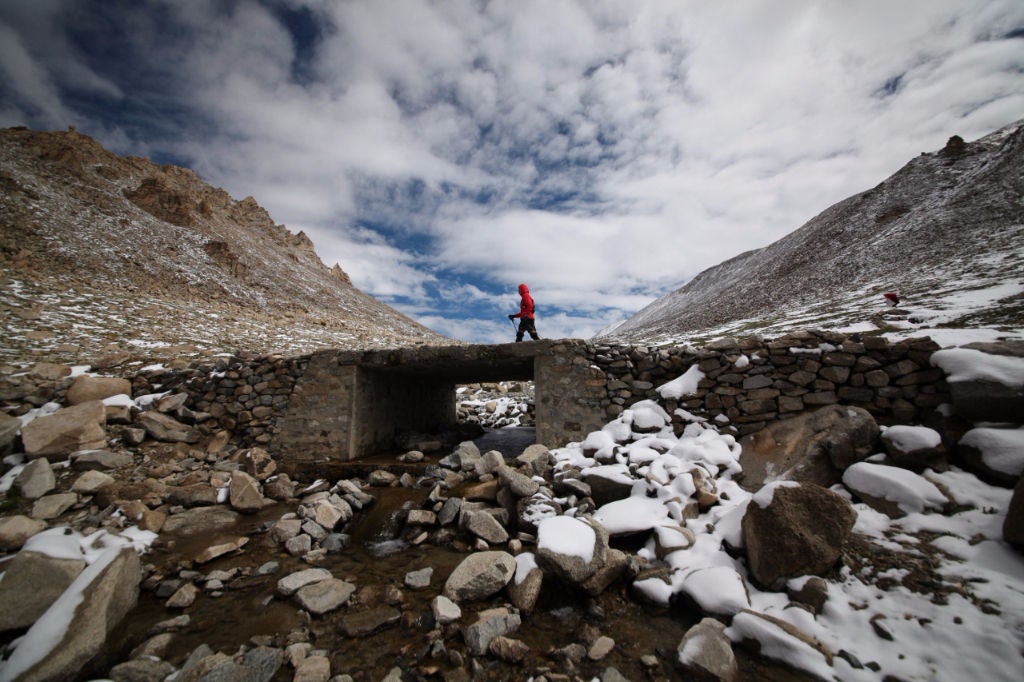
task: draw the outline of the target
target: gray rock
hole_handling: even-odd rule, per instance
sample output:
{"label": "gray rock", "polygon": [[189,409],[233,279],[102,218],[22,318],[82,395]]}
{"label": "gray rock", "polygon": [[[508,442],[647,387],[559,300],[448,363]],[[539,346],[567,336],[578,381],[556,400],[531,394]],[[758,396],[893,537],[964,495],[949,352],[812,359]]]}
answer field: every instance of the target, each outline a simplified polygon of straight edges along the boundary
{"label": "gray rock", "polygon": [[454,569],[446,581],[442,594],[456,602],[484,599],[500,591],[512,578],[516,569],[516,563],[513,555],[500,551],[487,551],[471,554]]}
{"label": "gray rock", "polygon": [[[573,584],[581,585],[605,565],[608,549],[608,533],[600,524],[587,522],[583,520],[569,517],[557,517],[545,521],[539,526],[536,556],[538,564],[545,572],[551,573]],[[594,548],[589,561],[575,554],[562,554],[557,551],[557,544],[553,545],[547,540],[546,529],[552,529],[556,526],[547,524],[557,524],[562,532],[569,532],[577,536],[593,537]]]}
{"label": "gray rock", "polygon": [[493,450],[487,452],[478,460],[474,464],[474,470],[477,476],[483,476],[496,473],[499,468],[505,465],[504,458],[500,452]]}
{"label": "gray rock", "polygon": [[417,590],[429,588],[434,568],[430,567],[426,567],[415,571],[408,572],[404,578],[404,584],[411,589]]}
{"label": "gray rock", "polygon": [[61,559],[26,550],[18,553],[5,567],[4,575],[0,581],[0,602],[4,605],[0,611],[0,631],[4,631],[29,627],[51,606],[86,567],[85,559]]}
{"label": "gray rock", "polygon": [[177,609],[185,609],[192,606],[199,594],[199,590],[192,582],[186,582],[171,596],[165,604],[166,608]]}
{"label": "gray rock", "polygon": [[500,606],[499,608],[489,609],[479,613],[475,622],[463,629],[463,638],[470,653],[476,656],[481,656],[488,652],[489,645],[494,638],[514,632],[518,629],[521,623],[520,615]]}
{"label": "gray rock", "polygon": [[479,537],[491,544],[501,544],[508,541],[509,535],[503,526],[489,513],[485,511],[475,511],[463,514],[465,528],[478,537]]}
{"label": "gray rock", "polygon": [[22,428],[22,439],[26,454],[31,458],[45,457],[51,460],[60,460],[74,451],[103,448],[107,442],[105,427],[106,415],[103,403],[99,401],[91,401],[78,405],[61,409],[51,415],[38,417]]}
{"label": "gray rock", "polygon": [[118,395],[126,395],[131,396],[132,391],[131,382],[126,379],[114,377],[99,377],[86,374],[82,374],[74,379],[66,394],[66,399],[69,405],[76,405],[91,401],[101,401],[106,398]]}
{"label": "gray rock", "polygon": [[264,501],[258,481],[247,473],[241,471],[237,471],[232,474],[229,486],[229,501],[232,508],[242,513],[249,514],[259,511],[264,507]]}
{"label": "gray rock", "polygon": [[43,521],[20,515],[13,516],[0,518],[0,550],[10,551],[20,549],[29,538],[45,529],[48,525]]}
{"label": "gray rock", "polygon": [[113,477],[103,472],[90,470],[83,473],[75,480],[71,487],[71,491],[85,495],[94,495],[102,489],[114,484],[115,480]]}
{"label": "gray rock", "polygon": [[33,518],[43,520],[54,520],[78,502],[78,494],[70,493],[59,493],[39,498],[33,505],[31,514]]}
{"label": "gray rock", "polygon": [[31,500],[38,499],[56,488],[56,479],[50,462],[43,457],[29,462],[14,480],[14,486],[19,489],[21,497]]}
{"label": "gray rock", "polygon": [[339,621],[339,629],[347,637],[363,637],[368,636],[380,630],[397,624],[401,619],[401,611],[391,606],[383,606],[366,611],[344,614]]}
{"label": "gray rock", "polygon": [[504,486],[508,487],[515,496],[521,498],[529,497],[537,493],[540,488],[539,482],[507,466],[501,465],[497,470],[499,479]]}
{"label": "gray rock", "polygon": [[236,551],[240,549],[249,542],[249,537],[238,537],[227,541],[209,546],[201,552],[195,557],[195,561],[200,564],[209,562],[217,558]]}
{"label": "gray rock", "polygon": [[586,469],[582,473],[585,483],[591,487],[591,496],[595,504],[599,507],[612,502],[628,498],[632,494],[633,482],[609,477],[594,472],[590,469]]}
{"label": "gray rock", "polygon": [[431,609],[436,622],[441,625],[444,625],[455,621],[461,618],[462,612],[460,607],[455,603],[443,595],[438,595],[431,603]]}
{"label": "gray rock", "polygon": [[529,570],[524,578],[519,582],[512,580],[507,587],[508,596],[511,602],[521,613],[528,614],[534,610],[543,585],[543,571],[536,567]]}
{"label": "gray rock", "polygon": [[293,682],[327,682],[330,677],[331,670],[330,661],[326,656],[311,656],[302,660],[296,668],[293,678]]}
{"label": "gray rock", "polygon": [[108,562],[96,561],[80,576],[81,580],[91,579],[83,592],[82,600],[77,606],[63,635],[49,651],[33,651],[16,649],[6,663],[4,672],[10,679],[35,680],[77,679],[86,663],[113,650],[120,642],[111,640],[110,634],[137,603],[141,578],[141,563],[134,549],[123,548]]}
{"label": "gray rock", "polygon": [[528,466],[535,474],[546,478],[551,469],[553,458],[547,446],[540,444],[534,444],[526,448],[523,453],[516,458],[516,463]]}
{"label": "gray rock", "polygon": [[292,573],[280,579],[277,584],[277,589],[278,593],[284,596],[290,596],[303,587],[334,578],[331,572],[326,569],[320,568],[310,568],[304,570]]}
{"label": "gray rock", "polygon": [[293,518],[287,519],[280,519],[271,527],[270,532],[271,538],[278,543],[282,543],[296,536],[301,532],[303,523],[300,519]]}
{"label": "gray rock", "polygon": [[445,501],[437,517],[438,523],[443,526],[452,523],[459,516],[463,503],[462,498],[456,497],[452,497]]}
{"label": "gray rock", "polygon": [[196,428],[182,423],[167,414],[154,410],[150,410],[139,414],[136,418],[136,423],[143,428],[154,439],[165,442],[197,443],[201,437],[201,432]]}
{"label": "gray rock", "polygon": [[383,470],[375,470],[368,475],[367,482],[374,487],[389,487],[394,485],[397,483],[398,477],[390,472]]}
{"label": "gray rock", "polygon": [[333,577],[328,579],[300,587],[295,594],[297,600],[307,611],[319,615],[332,611],[347,603],[355,589],[354,584]]}
{"label": "gray rock", "polygon": [[851,533],[857,515],[846,498],[821,486],[806,483],[797,485],[777,485],[772,489],[759,491],[748,505],[742,521],[742,530],[751,574],[759,584],[770,589],[780,589],[789,579],[806,575],[821,575],[830,570],[840,557],[843,546]]}
{"label": "gray rock", "polygon": [[286,541],[285,548],[288,553],[293,556],[303,556],[309,553],[312,549],[312,540],[310,536],[305,534],[301,534]]}
{"label": "gray rock", "polygon": [[176,671],[174,666],[166,661],[152,658],[137,658],[115,665],[109,672],[109,678],[115,682],[161,682]]}
{"label": "gray rock", "polygon": [[725,633],[726,625],[712,618],[704,618],[701,622],[689,629],[678,646],[676,662],[682,670],[697,679],[725,682],[732,682],[738,678],[739,672],[738,665],[729,638]]}
{"label": "gray rock", "polygon": [[502,636],[497,636],[490,640],[488,647],[488,652],[493,656],[501,660],[511,663],[519,663],[523,661],[530,652],[530,647],[523,641]]}
{"label": "gray rock", "polygon": [[201,535],[211,535],[233,527],[241,519],[240,514],[220,505],[211,507],[190,509],[167,518],[162,529],[164,533],[173,534],[183,537],[189,537]]}
{"label": "gray rock", "polygon": [[945,448],[941,443],[934,447],[906,449],[900,444],[898,438],[892,436],[891,430],[882,433],[880,439],[888,456],[896,466],[920,473],[929,467],[938,471],[945,471],[948,467],[948,460]]}
{"label": "gray rock", "polygon": [[413,509],[409,511],[406,521],[406,523],[410,525],[427,526],[434,526],[437,522],[437,516],[433,511],[420,509]]}
{"label": "gray rock", "polygon": [[348,546],[351,540],[349,534],[339,533],[330,533],[320,543],[321,548],[330,553],[336,553],[340,552]]}
{"label": "gray rock", "polygon": [[748,489],[758,489],[768,480],[780,479],[814,483],[826,487],[840,482],[842,472],[851,465],[876,453],[880,429],[871,414],[859,407],[831,405],[800,416],[772,423],[756,433],[742,440],[742,452],[740,463],[743,468],[743,485]]}

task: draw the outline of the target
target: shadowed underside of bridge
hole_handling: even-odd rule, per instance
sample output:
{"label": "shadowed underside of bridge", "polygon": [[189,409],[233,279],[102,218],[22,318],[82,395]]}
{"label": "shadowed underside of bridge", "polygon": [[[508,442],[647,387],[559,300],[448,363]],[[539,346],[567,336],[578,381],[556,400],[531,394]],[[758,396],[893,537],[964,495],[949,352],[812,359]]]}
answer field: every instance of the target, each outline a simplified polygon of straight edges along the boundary
{"label": "shadowed underside of bridge", "polygon": [[[554,397],[571,388],[571,381],[561,379],[578,363],[566,342],[539,341],[514,344],[423,347],[363,352],[343,351],[321,351],[312,355],[304,375],[296,383],[275,447],[284,460],[294,464],[350,460],[393,448],[396,436],[404,432],[435,432],[456,423],[455,388],[457,384],[506,380],[535,381],[535,399],[537,403],[537,438],[541,442],[562,432],[567,423],[558,421],[558,407],[563,401]],[[571,431],[584,429],[584,424],[568,423]]]}

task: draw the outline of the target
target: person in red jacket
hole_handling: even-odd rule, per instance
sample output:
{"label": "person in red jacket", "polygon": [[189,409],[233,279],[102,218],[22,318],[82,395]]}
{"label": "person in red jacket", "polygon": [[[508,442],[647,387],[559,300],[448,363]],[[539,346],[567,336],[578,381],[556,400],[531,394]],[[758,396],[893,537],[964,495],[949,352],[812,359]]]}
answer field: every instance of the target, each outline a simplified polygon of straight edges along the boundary
{"label": "person in red jacket", "polygon": [[521,296],[520,311],[518,314],[509,314],[509,320],[520,318],[520,323],[517,328],[516,342],[521,342],[525,333],[529,333],[533,340],[539,340],[539,336],[535,327],[535,308],[533,299],[526,284],[519,284],[518,290]]}

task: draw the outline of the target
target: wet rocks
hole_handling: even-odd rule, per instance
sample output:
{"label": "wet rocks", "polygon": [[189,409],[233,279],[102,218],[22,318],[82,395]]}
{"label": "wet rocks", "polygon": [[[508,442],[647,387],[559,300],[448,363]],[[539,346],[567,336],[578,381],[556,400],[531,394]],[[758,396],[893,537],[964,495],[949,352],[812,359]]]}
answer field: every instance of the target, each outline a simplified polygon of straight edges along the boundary
{"label": "wet rocks", "polygon": [[348,602],[349,598],[355,590],[354,584],[332,577],[321,581],[307,584],[297,590],[295,596],[298,603],[305,609],[313,614],[320,615],[336,609]]}
{"label": "wet rocks", "polygon": [[402,614],[400,610],[391,606],[384,606],[368,610],[344,614],[339,620],[339,629],[345,636],[355,638],[366,637],[385,628],[396,625],[401,620]]}
{"label": "wet rocks", "polygon": [[488,648],[494,639],[516,631],[521,624],[521,619],[518,613],[511,609],[503,607],[499,607],[478,613],[474,622],[463,629],[462,634],[469,651],[472,655],[481,656],[488,652]]}

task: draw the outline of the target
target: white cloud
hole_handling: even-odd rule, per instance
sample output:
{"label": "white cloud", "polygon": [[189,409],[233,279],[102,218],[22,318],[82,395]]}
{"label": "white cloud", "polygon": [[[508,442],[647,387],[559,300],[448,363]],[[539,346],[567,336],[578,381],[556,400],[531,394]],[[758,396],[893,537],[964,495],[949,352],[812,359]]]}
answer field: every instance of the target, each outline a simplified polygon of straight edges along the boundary
{"label": "white cloud", "polygon": [[[299,45],[270,3],[163,2],[118,13],[140,61],[129,68],[153,74],[154,91],[123,93],[159,113],[171,103],[188,113],[149,142],[158,150],[189,160],[205,178],[239,196],[254,195],[277,221],[307,230],[326,264],[339,261],[358,286],[414,312],[422,322],[457,336],[497,338],[506,330],[491,321],[461,322],[451,306],[464,303],[479,311],[503,308],[516,283],[526,280],[545,302],[547,335],[582,334],[625,316],[709,266],[782,237],[831,204],[879,182],[922,151],[939,149],[954,132],[970,140],[1012,121],[1024,111],[1023,41],[1001,39],[1024,25],[1024,5],[1017,0],[814,3],[792,0],[728,3],[669,0],[611,3],[568,0],[501,2],[390,0],[336,3],[289,0],[288,9],[307,12],[319,23],[316,44]],[[55,118],[68,116],[61,93],[71,73],[103,97],[119,98],[118,73],[97,72],[54,27],[61,8],[82,11],[78,2],[33,13],[0,11],[0,20],[18,21],[23,42],[0,40],[3,61],[21,98]],[[147,131],[98,123],[103,138],[127,152]],[[4,119],[18,114],[7,102]]]}

